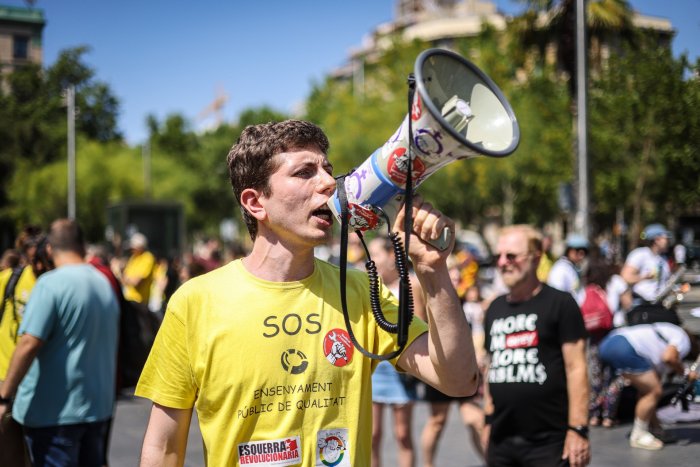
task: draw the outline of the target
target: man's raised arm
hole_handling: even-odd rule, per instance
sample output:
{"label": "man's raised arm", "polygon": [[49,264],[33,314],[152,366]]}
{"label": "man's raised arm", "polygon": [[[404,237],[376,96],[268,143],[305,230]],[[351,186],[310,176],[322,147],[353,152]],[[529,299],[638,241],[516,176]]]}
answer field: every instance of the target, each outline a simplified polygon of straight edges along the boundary
{"label": "man's raised arm", "polygon": [[[413,214],[414,218],[412,235],[409,252],[413,263],[414,271],[423,289],[428,317],[428,332],[416,338],[402,354],[398,362],[399,367],[429,384],[444,393],[453,396],[471,396],[476,392],[478,381],[478,368],[470,329],[449,275],[446,260],[452,249],[453,244],[443,252],[420,240],[437,239],[445,227],[449,228],[454,236],[455,226],[452,220],[433,208],[418,196],[414,200]],[[395,222],[396,229],[401,232],[403,228],[404,216],[402,209]]]}

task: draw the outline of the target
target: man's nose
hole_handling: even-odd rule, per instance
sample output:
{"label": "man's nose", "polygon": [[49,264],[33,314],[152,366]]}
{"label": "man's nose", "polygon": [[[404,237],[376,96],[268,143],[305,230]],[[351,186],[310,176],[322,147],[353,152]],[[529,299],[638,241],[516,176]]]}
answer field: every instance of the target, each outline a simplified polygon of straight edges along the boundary
{"label": "man's nose", "polygon": [[336,187],[336,181],[334,177],[330,174],[324,170],[325,171],[321,171],[320,179],[319,184],[319,189],[321,192],[330,196],[335,191]]}

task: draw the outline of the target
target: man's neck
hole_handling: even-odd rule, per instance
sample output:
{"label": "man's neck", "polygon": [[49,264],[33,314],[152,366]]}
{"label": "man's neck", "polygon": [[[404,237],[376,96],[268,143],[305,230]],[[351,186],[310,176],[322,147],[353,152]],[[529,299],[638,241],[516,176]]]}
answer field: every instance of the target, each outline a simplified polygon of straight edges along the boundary
{"label": "man's neck", "polygon": [[53,250],[53,260],[56,268],[59,268],[63,266],[77,264],[82,264],[85,262],[83,257],[77,253],[68,251],[59,251]]}
{"label": "man's neck", "polygon": [[314,269],[314,252],[313,247],[291,247],[280,241],[270,242],[265,237],[258,235],[254,243],[251,253],[243,259],[243,264],[247,271],[259,278],[275,282],[283,282],[298,281],[310,276]]}
{"label": "man's neck", "polygon": [[508,301],[517,303],[526,301],[537,295],[542,290],[542,284],[535,275],[534,277],[530,277],[524,282],[512,288],[507,296]]}

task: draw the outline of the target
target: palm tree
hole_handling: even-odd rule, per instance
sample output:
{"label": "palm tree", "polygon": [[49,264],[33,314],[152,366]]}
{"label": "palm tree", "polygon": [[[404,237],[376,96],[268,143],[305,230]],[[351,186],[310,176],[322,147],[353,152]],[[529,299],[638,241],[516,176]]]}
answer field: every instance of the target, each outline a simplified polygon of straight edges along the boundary
{"label": "palm tree", "polygon": [[[573,153],[577,162],[575,170],[579,193],[577,216],[582,223],[578,226],[584,234],[588,234],[588,169],[586,143],[586,113],[578,109],[578,102],[586,102],[585,86],[579,87],[577,80],[577,12],[578,0],[516,0],[527,5],[525,12],[511,23],[511,30],[514,36],[514,47],[523,64],[533,64],[543,69],[552,65],[567,80],[572,112],[572,134],[576,137]],[[587,42],[584,49],[589,60],[600,69],[602,54],[601,44],[615,37],[627,36],[631,28],[632,10],[627,0],[587,0],[583,0],[586,8],[586,36]],[[537,53],[533,55],[533,48]],[[587,74],[585,66],[583,72]]]}
{"label": "palm tree", "polygon": [[[572,98],[575,94],[576,84],[576,0],[514,0],[520,3],[525,3],[527,7],[523,14],[514,19],[511,26],[516,42],[525,50],[525,56],[531,56],[526,52],[535,48],[542,66],[553,59],[558,70],[564,72],[569,80],[569,87]],[[589,59],[595,64],[600,65],[601,55],[601,43],[612,37],[627,37],[631,27],[632,10],[628,0],[588,0],[586,10]],[[556,55],[552,56],[554,50]]]}

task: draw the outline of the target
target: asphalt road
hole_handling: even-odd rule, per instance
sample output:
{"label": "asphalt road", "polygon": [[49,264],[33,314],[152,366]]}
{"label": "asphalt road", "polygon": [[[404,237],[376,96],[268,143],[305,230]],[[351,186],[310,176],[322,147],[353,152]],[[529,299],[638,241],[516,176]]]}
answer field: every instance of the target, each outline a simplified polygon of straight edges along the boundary
{"label": "asphalt road", "polygon": [[[609,429],[599,427],[591,428],[592,466],[618,467],[625,466],[685,466],[700,465],[700,422],[665,425],[667,432],[676,437],[678,442],[666,445],[661,451],[655,452],[629,448],[627,437],[631,429],[631,421],[625,420],[620,425]],[[138,465],[139,452],[150,409],[150,402],[135,397],[123,397],[118,401],[110,451],[110,466],[115,467],[132,467]],[[482,466],[483,462],[474,451],[466,430],[460,421],[457,407],[453,405],[439,448],[436,465],[442,467]],[[691,310],[700,306],[700,284],[695,284],[680,307],[680,315],[686,326],[700,334],[700,319],[691,315]],[[195,417],[193,420],[189,437],[185,466],[192,467],[204,466],[202,443]],[[382,450],[382,455],[385,467],[397,465],[395,442],[391,434],[390,417],[388,413],[385,417],[385,434]],[[415,406],[413,423],[415,446],[419,447],[419,436],[428,414],[427,404],[419,402]],[[700,419],[700,404],[692,404],[691,409],[697,412],[697,419]],[[421,455],[417,452],[417,466],[421,466]]]}

